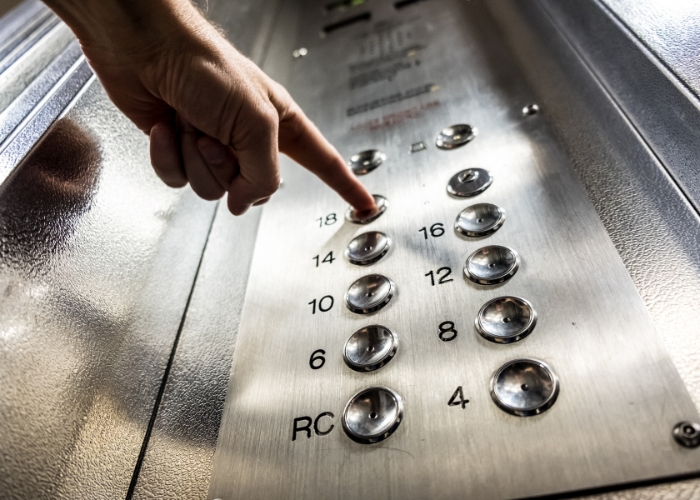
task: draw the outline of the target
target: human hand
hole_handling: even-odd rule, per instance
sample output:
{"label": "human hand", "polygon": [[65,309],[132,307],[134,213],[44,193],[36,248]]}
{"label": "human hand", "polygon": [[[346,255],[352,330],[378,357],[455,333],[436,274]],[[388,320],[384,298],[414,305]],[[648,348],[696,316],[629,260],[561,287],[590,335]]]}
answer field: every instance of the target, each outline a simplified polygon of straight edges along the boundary
{"label": "human hand", "polygon": [[265,203],[280,185],[278,152],[283,152],[315,174],[355,208],[366,211],[374,208],[373,198],[352,173],[339,154],[307,117],[282,86],[271,80],[254,64],[240,53],[186,0],[45,0],[68,23],[80,40],[85,54],[114,104],[142,130],[150,135],[151,162],[158,176],[170,187],[183,187],[189,182],[195,193],[207,200],[218,199],[228,192],[228,209],[237,216],[245,213],[251,206]]}

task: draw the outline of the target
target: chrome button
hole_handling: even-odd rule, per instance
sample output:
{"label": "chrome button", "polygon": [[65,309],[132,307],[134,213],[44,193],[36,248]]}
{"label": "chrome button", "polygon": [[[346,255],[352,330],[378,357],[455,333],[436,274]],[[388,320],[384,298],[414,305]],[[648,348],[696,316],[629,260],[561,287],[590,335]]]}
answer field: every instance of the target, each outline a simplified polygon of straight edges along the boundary
{"label": "chrome button", "polygon": [[487,203],[480,203],[468,207],[459,213],[455,222],[455,230],[461,234],[470,237],[479,237],[486,236],[495,232],[503,225],[506,217],[505,210],[495,205]]}
{"label": "chrome button", "polygon": [[443,129],[438,135],[436,141],[437,147],[444,150],[454,149],[468,143],[475,138],[477,132],[476,128],[466,124],[458,124]]}
{"label": "chrome button", "polygon": [[530,303],[522,298],[514,297],[498,297],[487,302],[480,310],[475,321],[476,328],[479,334],[487,340],[498,343],[510,343],[518,341],[530,334],[534,330],[537,320],[536,312]]}
{"label": "chrome button", "polygon": [[491,395],[494,402],[505,412],[518,416],[530,416],[539,414],[550,408],[556,401],[559,391],[559,379],[546,363],[533,359],[517,359],[504,364],[493,376],[491,382]]}
{"label": "chrome button", "polygon": [[345,251],[345,257],[351,263],[357,265],[368,265],[378,261],[389,251],[392,241],[386,234],[378,231],[372,231],[360,235],[356,237],[350,242]]}
{"label": "chrome button", "polygon": [[513,250],[506,247],[496,245],[492,245],[481,248],[473,253],[468,257],[465,265],[464,272],[467,278],[476,283],[484,285],[492,285],[501,283],[507,281],[515,275],[520,265],[520,256]]}
{"label": "chrome button", "polygon": [[355,281],[350,287],[345,297],[346,305],[350,311],[360,314],[367,314],[378,311],[390,302],[396,292],[396,287],[392,280],[382,275],[376,274],[370,274]]}
{"label": "chrome button", "polygon": [[376,370],[384,366],[395,356],[398,346],[398,339],[395,333],[390,329],[384,326],[378,325],[372,325],[363,328],[355,332],[347,341],[345,345],[343,354],[345,363],[353,370],[367,372]]}
{"label": "chrome button", "polygon": [[374,201],[375,199],[376,208],[368,211],[359,211],[350,206],[346,212],[346,220],[356,224],[367,224],[375,220],[385,212],[388,206],[388,202],[386,198],[380,195],[373,195]]}
{"label": "chrome button", "polygon": [[488,171],[480,168],[469,168],[454,175],[450,180],[447,186],[447,192],[454,197],[473,197],[485,191],[493,182],[493,178]]}
{"label": "chrome button", "polygon": [[348,162],[348,165],[356,175],[363,175],[368,173],[379,167],[386,159],[386,155],[380,151],[372,149],[373,150],[366,150],[352,156]]}
{"label": "chrome button", "polygon": [[358,443],[367,444],[377,443],[386,439],[398,428],[403,418],[403,401],[400,395],[390,389],[383,387],[373,387],[359,392],[353,396],[344,409],[342,421],[343,429],[350,438]]}

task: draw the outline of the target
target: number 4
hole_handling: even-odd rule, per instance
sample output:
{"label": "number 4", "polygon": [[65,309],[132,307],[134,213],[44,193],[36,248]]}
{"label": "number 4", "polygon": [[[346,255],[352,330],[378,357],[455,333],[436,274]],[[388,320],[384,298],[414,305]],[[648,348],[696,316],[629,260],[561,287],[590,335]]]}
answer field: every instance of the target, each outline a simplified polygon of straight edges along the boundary
{"label": "number 4", "polygon": [[459,386],[450,399],[447,406],[460,406],[464,409],[469,400],[464,399],[463,393],[462,386]]}

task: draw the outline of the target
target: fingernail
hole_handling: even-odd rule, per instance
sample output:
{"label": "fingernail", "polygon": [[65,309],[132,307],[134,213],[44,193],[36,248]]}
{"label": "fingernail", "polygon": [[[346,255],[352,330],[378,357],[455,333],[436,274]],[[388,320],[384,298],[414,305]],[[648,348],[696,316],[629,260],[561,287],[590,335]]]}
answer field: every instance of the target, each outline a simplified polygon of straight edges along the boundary
{"label": "fingernail", "polygon": [[226,151],[224,146],[208,138],[202,138],[198,143],[199,150],[207,163],[215,165],[223,164],[226,158]]}

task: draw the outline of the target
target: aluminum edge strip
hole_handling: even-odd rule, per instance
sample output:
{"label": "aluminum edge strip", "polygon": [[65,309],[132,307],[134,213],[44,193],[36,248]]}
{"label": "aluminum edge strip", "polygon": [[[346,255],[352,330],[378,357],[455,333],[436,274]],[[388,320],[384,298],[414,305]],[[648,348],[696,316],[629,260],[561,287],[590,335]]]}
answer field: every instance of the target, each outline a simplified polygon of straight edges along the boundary
{"label": "aluminum edge strip", "polygon": [[69,72],[65,75],[56,87],[56,91],[44,98],[44,102],[37,107],[35,113],[31,114],[25,121],[25,125],[18,130],[0,149],[0,186],[4,183],[24,158],[57,118],[66,110],[93,76],[93,72],[82,56],[73,66]]}

